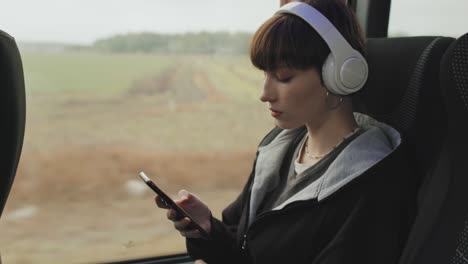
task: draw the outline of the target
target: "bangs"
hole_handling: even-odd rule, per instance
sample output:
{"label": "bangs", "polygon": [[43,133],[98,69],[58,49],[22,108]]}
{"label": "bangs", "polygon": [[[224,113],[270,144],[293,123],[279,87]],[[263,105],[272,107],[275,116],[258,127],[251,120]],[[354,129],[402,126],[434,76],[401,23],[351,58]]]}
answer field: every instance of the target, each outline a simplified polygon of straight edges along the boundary
{"label": "bangs", "polygon": [[289,14],[280,14],[272,17],[261,26],[253,36],[250,48],[250,58],[253,65],[258,69],[269,72],[274,72],[281,68],[288,68],[304,70],[311,68],[317,68],[321,73],[321,67],[330,52],[329,47],[313,28],[300,18]]}

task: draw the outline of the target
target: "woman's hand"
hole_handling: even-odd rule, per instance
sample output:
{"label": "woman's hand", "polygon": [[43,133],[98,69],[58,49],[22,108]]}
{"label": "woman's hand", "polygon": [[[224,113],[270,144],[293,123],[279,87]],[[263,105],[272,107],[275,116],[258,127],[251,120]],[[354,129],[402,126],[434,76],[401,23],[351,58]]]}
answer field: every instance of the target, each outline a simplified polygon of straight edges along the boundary
{"label": "woman's hand", "polygon": [[[179,195],[180,199],[173,201],[178,205],[184,209],[194,220],[198,222],[201,227],[209,234],[211,229],[211,213],[208,207],[199,199],[194,195],[185,190],[180,190]],[[182,236],[189,238],[200,238],[201,236],[200,232],[196,229],[191,226],[191,220],[187,217],[182,218],[178,218],[176,211],[172,209],[158,196],[156,196],[155,199],[157,206],[164,209],[168,209],[167,212],[167,218],[173,222],[176,229],[180,232]]]}

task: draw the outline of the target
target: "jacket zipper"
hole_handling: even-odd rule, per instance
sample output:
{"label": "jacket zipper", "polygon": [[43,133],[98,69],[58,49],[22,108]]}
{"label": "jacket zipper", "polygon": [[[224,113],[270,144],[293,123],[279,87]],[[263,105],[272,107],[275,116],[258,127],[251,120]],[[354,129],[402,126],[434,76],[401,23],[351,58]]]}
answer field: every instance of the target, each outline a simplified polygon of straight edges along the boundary
{"label": "jacket zipper", "polygon": [[247,234],[244,234],[243,236],[243,240],[242,245],[241,247],[243,251],[245,251],[247,246]]}

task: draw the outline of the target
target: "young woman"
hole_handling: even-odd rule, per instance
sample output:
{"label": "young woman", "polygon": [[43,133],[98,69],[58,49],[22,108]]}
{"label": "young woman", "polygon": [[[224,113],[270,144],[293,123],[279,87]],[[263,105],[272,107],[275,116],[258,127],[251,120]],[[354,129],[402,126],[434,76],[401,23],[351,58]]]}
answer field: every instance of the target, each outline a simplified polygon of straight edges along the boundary
{"label": "young woman", "polygon": [[[353,113],[351,98],[364,84],[367,77],[367,65],[361,54],[364,50],[362,36],[354,15],[341,0],[310,0],[286,4],[254,34],[250,54],[252,63],[266,74],[261,101],[266,103],[277,125],[260,144],[252,173],[244,189],[237,199],[223,211],[223,220],[213,218],[208,207],[193,194],[183,191],[177,203],[193,215],[209,234],[209,238],[201,238],[198,230],[191,229],[189,218],[178,219],[174,210],[169,209],[167,214],[181,234],[187,238],[187,250],[192,257],[211,263],[397,263],[413,218],[413,191],[407,182],[412,179],[399,132],[391,127],[362,114]],[[156,201],[159,207],[167,208],[157,196]]]}

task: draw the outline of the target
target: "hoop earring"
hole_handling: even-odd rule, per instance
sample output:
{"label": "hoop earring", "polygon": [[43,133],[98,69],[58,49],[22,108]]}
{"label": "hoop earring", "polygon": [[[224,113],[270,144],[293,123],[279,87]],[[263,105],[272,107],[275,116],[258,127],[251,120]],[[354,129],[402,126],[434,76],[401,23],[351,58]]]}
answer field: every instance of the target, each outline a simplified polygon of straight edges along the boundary
{"label": "hoop earring", "polygon": [[[329,99],[330,93],[328,90],[326,94],[326,99],[325,99],[327,107],[328,106],[330,110],[334,110],[334,109],[338,108],[343,100],[343,97],[339,96],[339,98],[338,103],[337,101],[336,105],[331,105],[331,107],[329,103],[330,101]],[[335,97],[338,97],[338,96],[335,95]]]}

